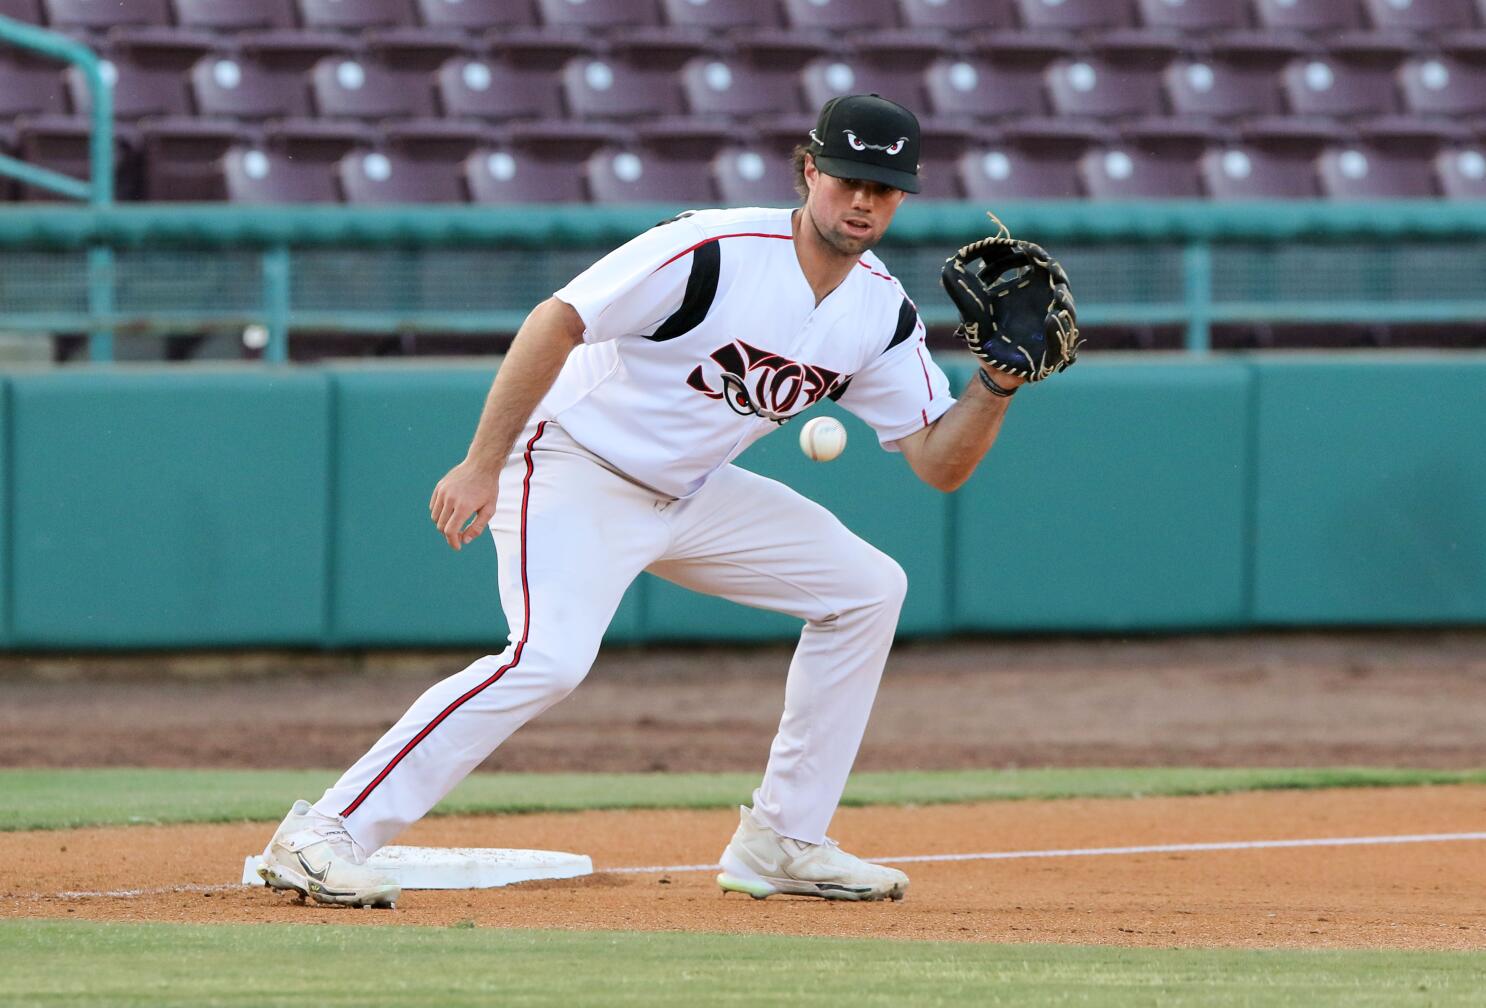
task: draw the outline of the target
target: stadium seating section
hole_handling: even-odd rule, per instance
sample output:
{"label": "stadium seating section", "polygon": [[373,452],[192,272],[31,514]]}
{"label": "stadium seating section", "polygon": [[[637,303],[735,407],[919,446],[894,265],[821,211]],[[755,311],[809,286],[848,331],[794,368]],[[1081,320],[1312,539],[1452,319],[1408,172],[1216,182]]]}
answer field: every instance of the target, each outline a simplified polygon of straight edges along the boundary
{"label": "stadium seating section", "polygon": [[[1481,197],[1486,194],[1486,0],[251,0],[0,0],[0,13],[68,33],[101,50],[116,92],[120,197],[157,200],[412,202],[628,201],[786,203],[794,198],[787,153],[804,137],[820,104],[836,93],[875,91],[913,107],[924,125],[924,195],[978,200],[1028,198]],[[86,168],[89,94],[75,70],[0,47],[0,151],[80,176]],[[0,198],[47,198],[23,186],[0,186]]]}

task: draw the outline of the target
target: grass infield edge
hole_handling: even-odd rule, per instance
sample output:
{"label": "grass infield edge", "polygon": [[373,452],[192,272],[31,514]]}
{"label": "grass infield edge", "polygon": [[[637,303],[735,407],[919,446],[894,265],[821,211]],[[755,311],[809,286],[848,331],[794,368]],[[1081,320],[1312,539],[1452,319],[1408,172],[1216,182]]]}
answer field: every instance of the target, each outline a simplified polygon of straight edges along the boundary
{"label": "grass infield edge", "polygon": [[[278,820],[295,797],[315,798],[338,774],[324,770],[210,770],[142,768],[0,769],[0,832],[124,825]],[[865,772],[852,777],[842,805],[918,805],[1007,800],[1205,795],[1248,791],[1476,784],[1486,783],[1486,769],[1341,768],[1044,768],[980,770]],[[757,777],[747,773],[478,773],[470,776],[433,811],[434,815],[493,814],[619,809],[720,808],[748,802]]]}

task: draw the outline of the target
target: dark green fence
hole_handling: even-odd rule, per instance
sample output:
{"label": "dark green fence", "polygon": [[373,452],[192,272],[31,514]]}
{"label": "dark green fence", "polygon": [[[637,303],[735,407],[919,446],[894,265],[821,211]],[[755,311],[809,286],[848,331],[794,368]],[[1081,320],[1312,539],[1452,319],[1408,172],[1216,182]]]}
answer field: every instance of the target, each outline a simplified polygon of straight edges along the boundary
{"label": "dark green fence", "polygon": [[[1287,625],[1486,624],[1486,453],[1477,448],[1486,419],[1486,354],[1268,358],[1219,362],[1090,361],[1018,396],[992,458],[953,496],[926,489],[853,418],[848,452],[828,466],[806,462],[795,444],[796,423],[762,441],[741,460],[827,504],[859,533],[901,560],[911,580],[903,633],[1165,630]],[[205,370],[80,369],[0,378],[0,607],[0,644],[15,650],[216,646],[503,646],[491,544],[452,553],[428,524],[426,504],[434,482],[463,454],[494,366],[469,368],[365,367]],[[631,591],[608,637],[612,641],[787,638],[797,631],[792,620],[689,594],[646,577]],[[956,385],[969,375],[964,362],[951,362]]]}

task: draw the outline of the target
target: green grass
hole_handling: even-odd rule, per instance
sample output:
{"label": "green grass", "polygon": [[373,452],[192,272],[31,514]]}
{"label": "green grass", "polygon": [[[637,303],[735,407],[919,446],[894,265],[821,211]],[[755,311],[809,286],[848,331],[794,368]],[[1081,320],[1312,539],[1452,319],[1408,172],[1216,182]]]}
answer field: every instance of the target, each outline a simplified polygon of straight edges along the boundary
{"label": "green grass", "polygon": [[[0,770],[0,830],[39,829],[115,824],[278,820],[295,797],[316,798],[337,776],[335,772],[136,769],[20,770]],[[924,804],[1008,799],[1208,794],[1251,790],[1484,783],[1486,771],[1333,768],[1311,769],[1101,768],[862,773],[853,776],[844,804]],[[436,810],[436,814],[499,813],[618,808],[716,808],[746,802],[757,778],[750,774],[476,774],[467,779]]]}
{"label": "green grass", "polygon": [[44,921],[0,923],[0,1005],[206,1006],[210,1005],[482,1006],[578,1005],[695,1006],[699,1005],[890,1006],[970,1005],[1201,1008],[1480,1006],[1486,983],[1486,953],[1158,950],[1042,945],[1003,945],[670,933],[513,931],[472,928],[134,924]]}

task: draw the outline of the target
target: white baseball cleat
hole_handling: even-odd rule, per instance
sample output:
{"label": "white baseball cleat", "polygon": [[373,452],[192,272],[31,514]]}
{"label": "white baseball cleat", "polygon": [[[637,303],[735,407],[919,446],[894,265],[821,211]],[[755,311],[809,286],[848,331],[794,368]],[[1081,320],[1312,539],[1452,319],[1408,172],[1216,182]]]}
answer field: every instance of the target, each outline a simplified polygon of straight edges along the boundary
{"label": "white baseball cleat", "polygon": [[389,878],[365,866],[361,852],[342,824],[335,818],[316,812],[307,801],[297,800],[265,849],[258,873],[271,888],[292,891],[321,903],[358,907],[394,907],[401,887]]}
{"label": "white baseball cleat", "polygon": [[837,900],[870,901],[885,899],[902,900],[909,883],[908,875],[899,870],[867,862],[840,849],[831,839],[816,845],[785,837],[755,822],[748,807],[740,805],[740,825],[722,855],[718,883],[724,891],[743,892],[759,900],[775,894],[805,895]]}

